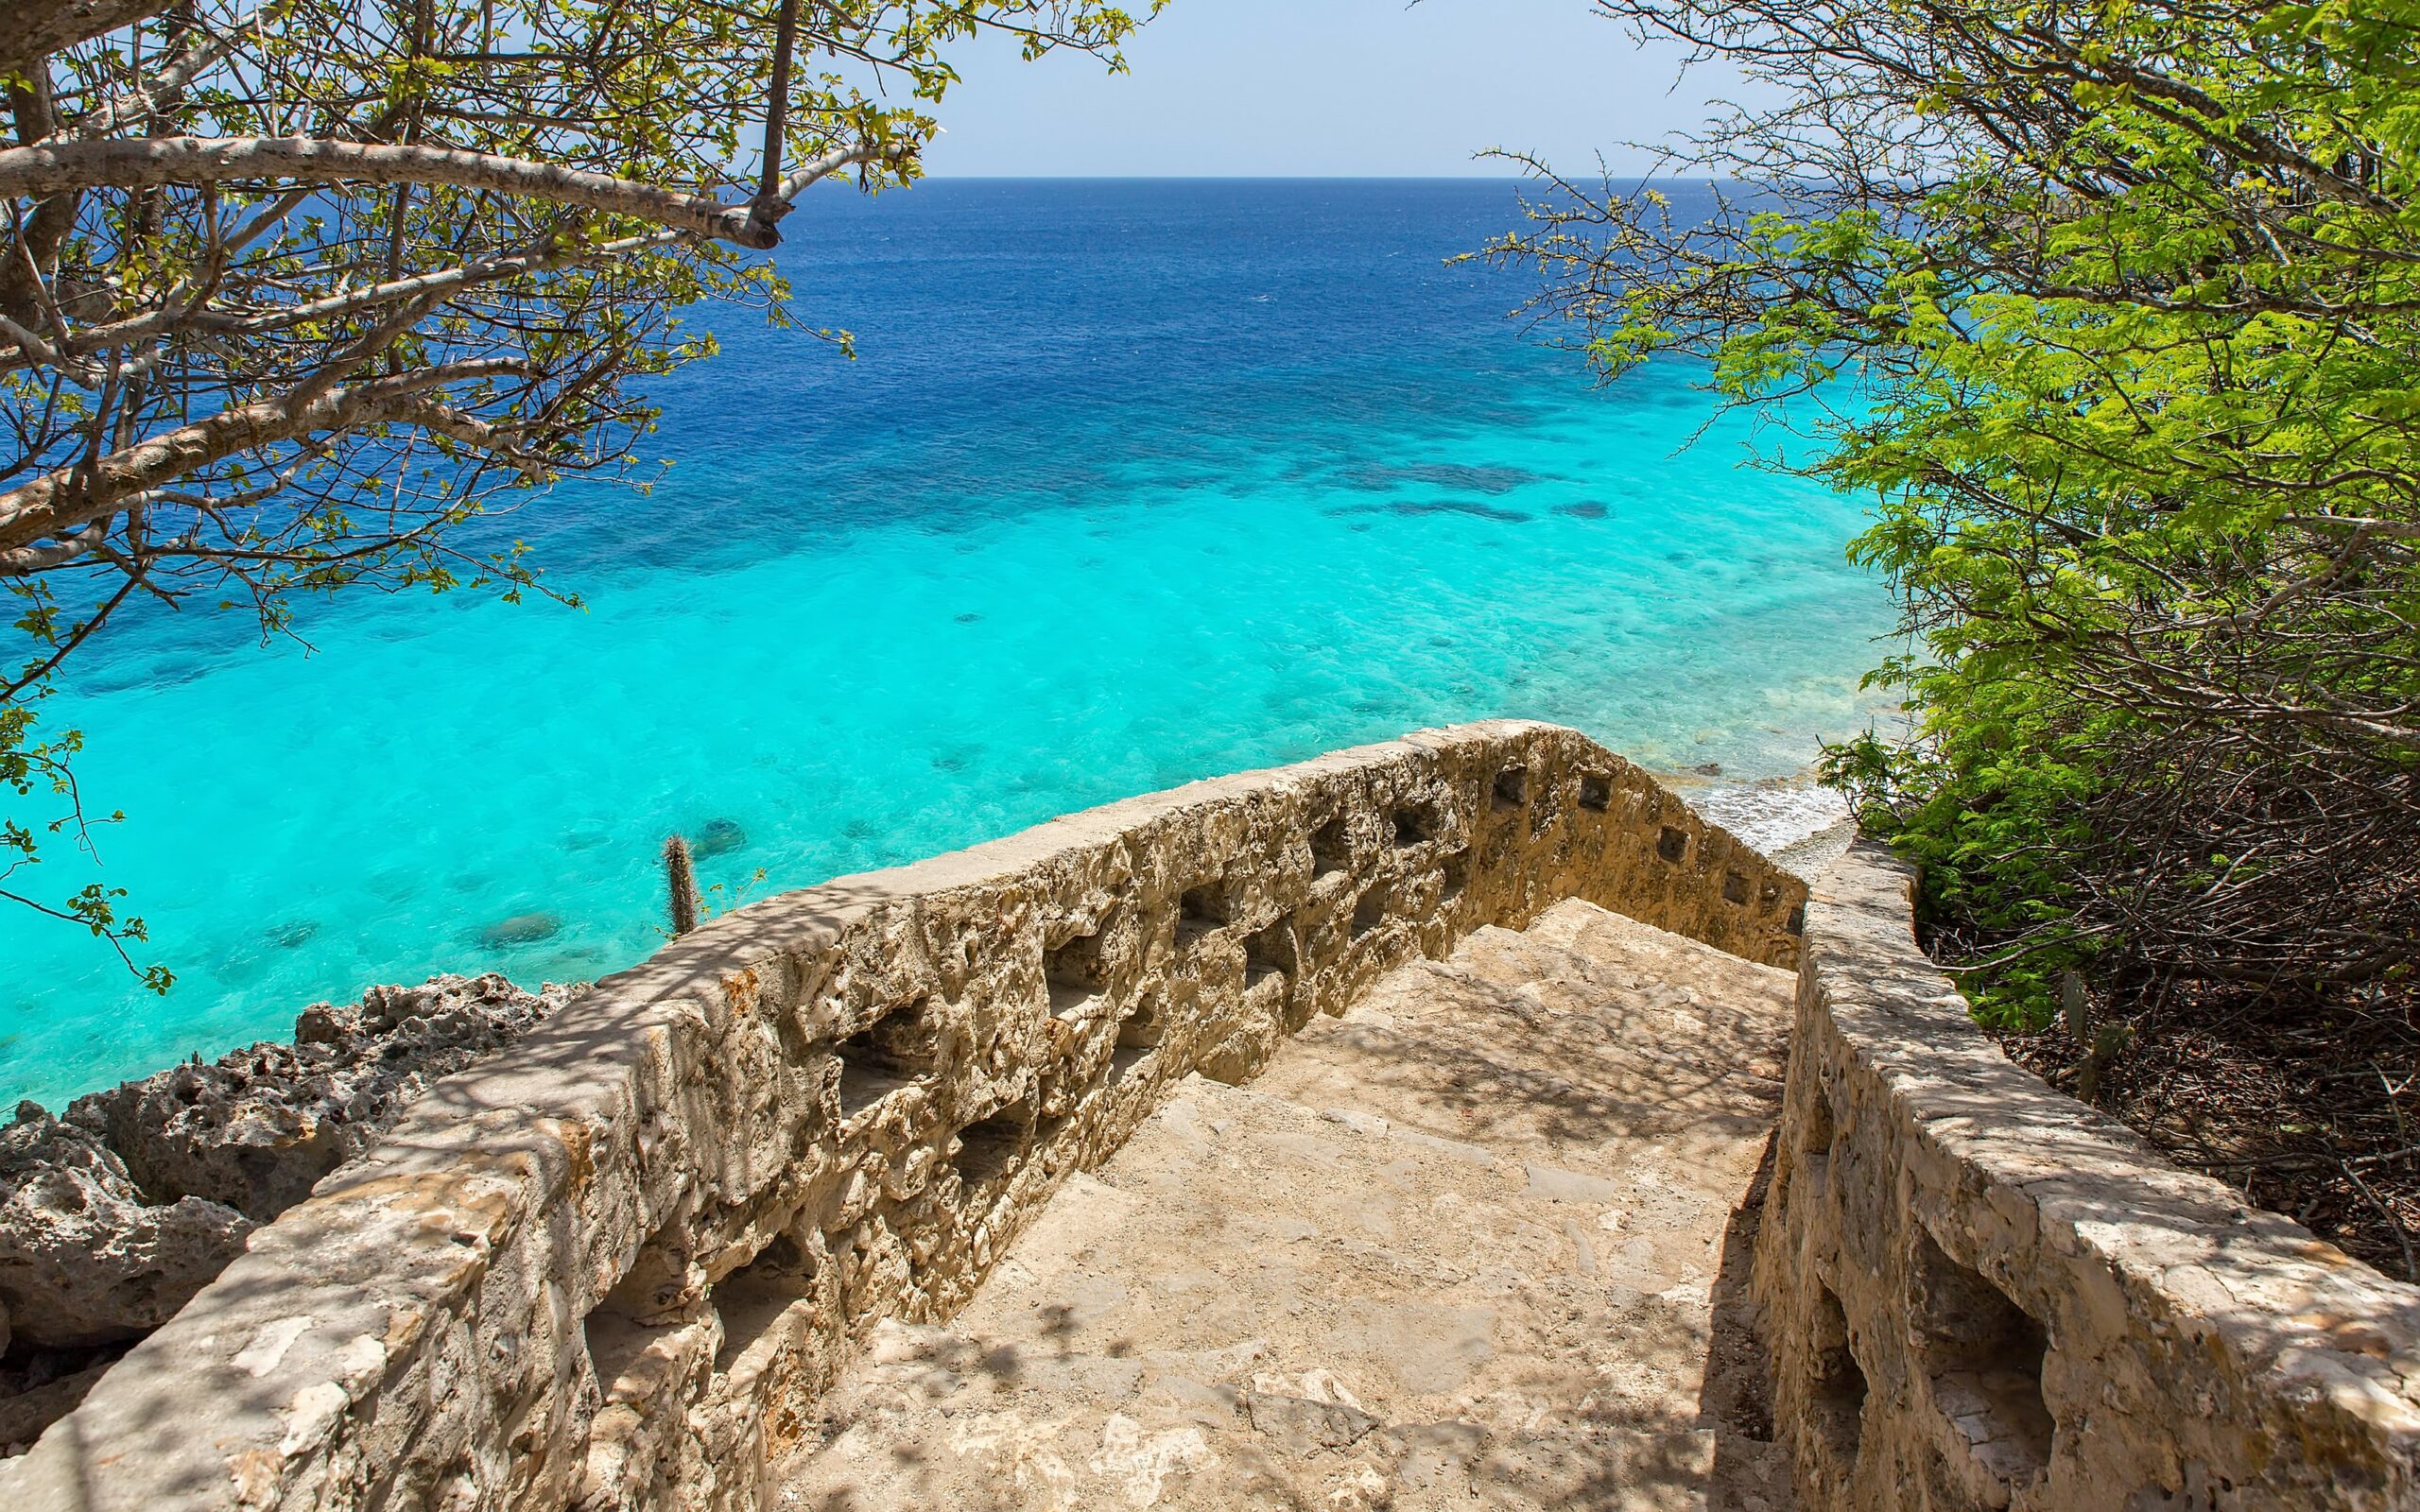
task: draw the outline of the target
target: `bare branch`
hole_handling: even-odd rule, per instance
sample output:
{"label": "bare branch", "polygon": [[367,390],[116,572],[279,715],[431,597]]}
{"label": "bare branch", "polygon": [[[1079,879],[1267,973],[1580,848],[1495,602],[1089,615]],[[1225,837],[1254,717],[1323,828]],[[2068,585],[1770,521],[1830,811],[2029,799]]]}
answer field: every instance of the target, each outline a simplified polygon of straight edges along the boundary
{"label": "bare branch", "polygon": [[438,387],[527,373],[527,365],[514,360],[488,359],[404,373],[329,390],[317,396],[286,396],[232,407],[202,421],[153,437],[84,466],[61,468],[0,495],[0,550],[75,531],[114,513],[138,495],[234,455],[313,435],[403,418],[414,410],[406,401]]}
{"label": "bare branch", "polygon": [[[752,216],[751,209],[601,173],[492,154],[429,146],[361,144],[315,138],[152,138],[45,143],[0,151],[0,197],[37,198],[101,187],[122,188],[293,180],[330,183],[351,182],[440,184],[520,196],[646,221],[759,249],[778,245],[778,232]],[[848,164],[875,160],[879,148],[860,144],[822,154],[807,183]]]}
{"label": "bare branch", "polygon": [[0,15],[0,72],[29,68],[41,58],[165,11],[170,0],[13,0]]}

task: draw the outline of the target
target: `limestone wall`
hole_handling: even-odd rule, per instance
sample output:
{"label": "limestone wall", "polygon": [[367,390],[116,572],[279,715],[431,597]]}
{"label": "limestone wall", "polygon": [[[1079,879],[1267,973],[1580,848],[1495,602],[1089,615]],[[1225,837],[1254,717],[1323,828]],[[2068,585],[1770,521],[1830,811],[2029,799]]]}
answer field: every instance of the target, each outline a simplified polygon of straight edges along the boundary
{"label": "limestone wall", "polygon": [[2420,1507],[2420,1290],[2392,1282],[2284,1218],[2247,1208],[2219,1182],[2177,1171],[2121,1126],[2051,1090],[1998,1054],[1911,939],[1908,873],[1862,845],[1819,883],[1807,912],[1791,1068],[1753,1285],[1774,1347],[1776,1418],[1807,1510],[2056,1508],[2070,1512]]}
{"label": "limestone wall", "polygon": [[0,1467],[0,1505],[32,1509],[309,1508],[755,1508],[767,1458],[801,1433],[816,1394],[875,1320],[944,1316],[963,1300],[1065,1173],[1103,1159],[1185,1073],[1241,1079],[1315,1012],[1337,1009],[1393,965],[1576,895],[1769,964],[1794,963],[1805,888],[1598,746],[1553,727],[1497,723],[1446,730],[1116,804],[950,856],[766,901],[724,917],[606,983],[501,1057],[439,1084],[375,1150],[255,1234],[247,1255],[121,1363],[27,1456]]}

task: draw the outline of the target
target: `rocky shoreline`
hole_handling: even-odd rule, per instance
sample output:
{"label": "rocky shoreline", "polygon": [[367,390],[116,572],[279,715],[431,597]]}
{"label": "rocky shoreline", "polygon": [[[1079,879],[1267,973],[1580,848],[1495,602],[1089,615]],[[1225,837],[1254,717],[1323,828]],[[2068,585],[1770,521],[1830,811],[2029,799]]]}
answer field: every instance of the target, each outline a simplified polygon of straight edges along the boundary
{"label": "rocky shoreline", "polygon": [[0,1133],[0,1454],[22,1452],[49,1422],[72,1409],[110,1363],[169,1317],[242,1250],[249,1232],[305,1197],[321,1177],[367,1149],[433,1082],[504,1049],[587,989],[548,984],[531,994],[498,975],[436,975],[422,985],[372,987],[356,1005],[315,1004],[298,1016],[293,1042],[264,1041],[206,1063],[195,1060],[74,1101],[60,1117],[27,1101]]}

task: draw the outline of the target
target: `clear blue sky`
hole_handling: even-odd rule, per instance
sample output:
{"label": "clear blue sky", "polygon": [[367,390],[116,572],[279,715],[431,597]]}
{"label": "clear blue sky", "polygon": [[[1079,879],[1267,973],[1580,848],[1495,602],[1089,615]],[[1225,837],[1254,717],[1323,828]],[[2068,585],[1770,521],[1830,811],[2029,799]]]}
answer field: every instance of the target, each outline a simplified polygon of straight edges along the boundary
{"label": "clear blue sky", "polygon": [[1640,49],[1619,26],[1595,15],[1583,0],[1177,0],[1127,48],[1132,73],[1111,77],[1092,59],[1071,55],[1025,65],[1010,48],[973,49],[940,112],[946,133],[926,156],[930,173],[959,176],[1395,176],[1510,175],[1508,165],[1473,160],[1493,146],[1541,152],[1567,171],[1592,172],[1600,149],[1620,170],[1643,162],[1619,146],[1696,127],[1735,81],[1710,67],[1682,73],[1675,49]]}

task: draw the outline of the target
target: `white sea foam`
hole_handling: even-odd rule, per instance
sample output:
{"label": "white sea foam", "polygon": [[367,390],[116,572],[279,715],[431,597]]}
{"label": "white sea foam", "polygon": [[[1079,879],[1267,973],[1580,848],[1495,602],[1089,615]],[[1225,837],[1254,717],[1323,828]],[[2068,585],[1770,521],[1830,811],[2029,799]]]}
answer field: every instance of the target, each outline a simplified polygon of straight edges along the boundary
{"label": "white sea foam", "polygon": [[1711,785],[1682,794],[1698,813],[1770,856],[1848,821],[1848,806],[1841,794],[1807,778],[1791,778],[1740,785]]}

